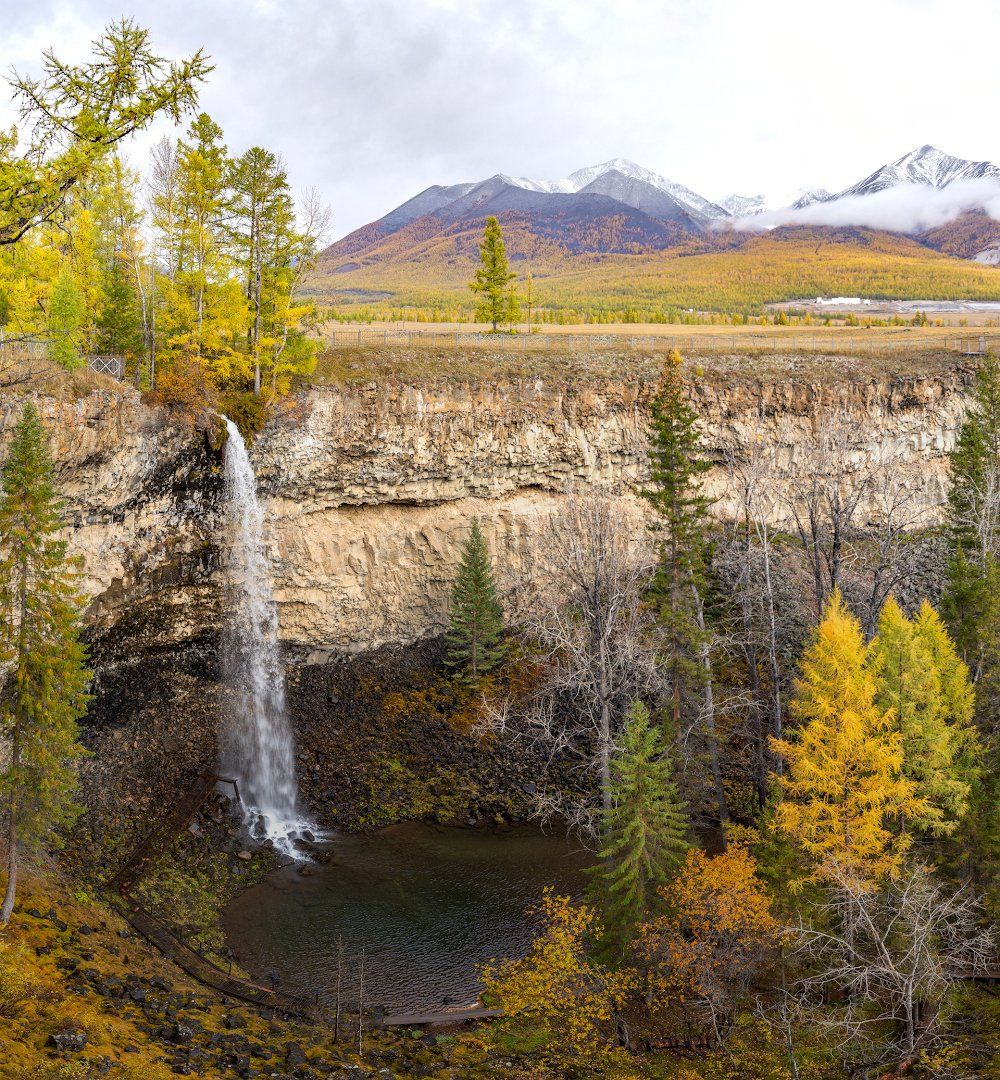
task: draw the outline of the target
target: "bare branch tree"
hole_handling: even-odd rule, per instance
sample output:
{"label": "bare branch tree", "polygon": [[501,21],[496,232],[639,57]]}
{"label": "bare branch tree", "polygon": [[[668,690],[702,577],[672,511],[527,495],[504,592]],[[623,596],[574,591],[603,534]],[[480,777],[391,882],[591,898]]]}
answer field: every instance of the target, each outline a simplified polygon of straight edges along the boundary
{"label": "bare branch tree", "polygon": [[601,492],[571,495],[565,507],[550,519],[543,536],[540,572],[533,587],[521,590],[512,615],[536,653],[542,677],[522,715],[513,721],[509,701],[492,712],[493,728],[531,741],[550,762],[570,761],[580,780],[579,792],[571,796],[550,788],[538,798],[541,813],[558,813],[586,832],[595,833],[599,812],[610,808],[610,765],[626,712],[635,698],[654,696],[663,688],[655,653],[655,619],[643,601],[655,566],[654,552],[633,504]]}
{"label": "bare branch tree", "polygon": [[863,442],[860,421],[840,410],[825,409],[817,413],[815,439],[807,449],[791,493],[786,500],[787,509],[808,560],[812,574],[817,618],[821,617],[828,594],[840,586],[845,543],[856,530],[855,517],[872,484],[872,469],[859,448]]}
{"label": "bare branch tree", "polygon": [[[898,1035],[885,1060],[912,1056],[939,1036],[939,1008],[956,980],[987,969],[996,957],[993,932],[982,928],[980,903],[965,887],[953,892],[935,880],[929,868],[917,865],[902,878],[876,890],[841,867],[828,868],[832,891],[829,902],[818,910],[814,921],[801,923],[794,932],[811,972],[800,981],[806,997],[826,1003],[820,1021],[840,1032],[842,1045],[887,1053],[879,1041],[878,1032],[891,1022]],[[839,1009],[829,1005],[831,998],[845,1001]]]}
{"label": "bare branch tree", "polygon": [[904,581],[906,574],[904,556],[907,538],[925,517],[926,509],[920,503],[917,490],[906,485],[902,475],[902,455],[897,451],[885,448],[877,457],[870,474],[867,502],[869,512],[864,541],[851,555],[852,566],[862,579],[868,582],[859,613],[866,636],[870,639],[875,633],[880,613],[886,600]]}

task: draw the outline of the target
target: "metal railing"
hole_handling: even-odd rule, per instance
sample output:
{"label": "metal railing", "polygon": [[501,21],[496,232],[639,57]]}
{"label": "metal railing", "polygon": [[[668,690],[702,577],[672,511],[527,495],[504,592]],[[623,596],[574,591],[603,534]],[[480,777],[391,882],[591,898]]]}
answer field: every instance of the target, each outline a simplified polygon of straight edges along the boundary
{"label": "metal railing", "polygon": [[[13,362],[46,360],[50,357],[51,340],[44,337],[30,336],[20,336],[11,338],[0,337],[0,360]],[[85,354],[84,359],[88,368],[97,373],[122,381],[125,376],[125,361],[123,357],[110,354]]]}

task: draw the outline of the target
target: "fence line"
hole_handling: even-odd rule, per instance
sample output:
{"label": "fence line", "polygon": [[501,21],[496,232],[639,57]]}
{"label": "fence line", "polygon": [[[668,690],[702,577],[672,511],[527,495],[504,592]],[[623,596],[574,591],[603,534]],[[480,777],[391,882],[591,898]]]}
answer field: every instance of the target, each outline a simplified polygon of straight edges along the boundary
{"label": "fence line", "polygon": [[[0,359],[15,361],[27,361],[49,359],[51,341],[45,338],[33,337],[19,337],[11,339],[0,338]],[[109,354],[86,354],[83,358],[89,368],[97,373],[107,375],[121,382],[125,376],[125,361],[123,357]]]}
{"label": "fence line", "polygon": [[792,334],[709,334],[545,333],[494,334],[475,330],[418,330],[367,327],[355,329],[335,329],[325,334],[325,342],[329,348],[413,347],[452,348],[467,346],[510,351],[621,348],[667,351],[674,349],[684,352],[738,352],[748,350],[797,350],[830,352],[846,348],[856,351],[873,352],[939,349],[969,355],[981,355],[991,351],[1000,351],[1000,333],[973,335],[923,335],[886,337],[863,330],[832,333],[828,335]]}

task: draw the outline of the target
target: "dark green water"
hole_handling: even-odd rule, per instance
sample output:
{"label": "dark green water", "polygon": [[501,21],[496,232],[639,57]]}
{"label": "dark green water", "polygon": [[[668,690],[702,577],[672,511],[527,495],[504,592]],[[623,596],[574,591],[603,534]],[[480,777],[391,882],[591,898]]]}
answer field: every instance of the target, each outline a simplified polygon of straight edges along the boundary
{"label": "dark green water", "polygon": [[313,995],[333,1004],[336,991],[339,937],[344,946],[342,1000],[357,1001],[358,959],[364,947],[365,1003],[392,1011],[425,1009],[473,1002],[481,988],[477,975],[479,966],[491,958],[521,955],[527,950],[534,927],[525,912],[536,903],[546,884],[576,897],[584,890],[590,855],[559,832],[545,834],[527,827],[500,834],[406,824],[366,836],[346,836],[333,841],[333,860],[311,867],[307,876],[290,867],[277,872],[239,898],[228,910],[225,922],[230,945],[245,968],[263,982],[273,971],[282,989]]}

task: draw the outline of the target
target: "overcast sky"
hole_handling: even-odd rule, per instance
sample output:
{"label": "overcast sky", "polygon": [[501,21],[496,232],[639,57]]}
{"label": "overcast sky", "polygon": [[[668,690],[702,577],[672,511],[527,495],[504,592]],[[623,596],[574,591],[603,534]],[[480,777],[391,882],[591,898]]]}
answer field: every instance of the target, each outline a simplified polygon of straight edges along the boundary
{"label": "overcast sky", "polygon": [[[838,190],[927,141],[956,156],[1000,161],[1000,129],[994,121],[1000,69],[992,54],[1000,29],[999,0],[658,0],[180,0],[33,0],[0,0],[0,57],[30,73],[48,45],[69,60],[84,58],[89,40],[123,11],[151,29],[156,49],[173,58],[203,46],[217,64],[200,102],[221,125],[234,152],[257,142],[283,154],[294,188],[317,186],[333,208],[335,237],[379,216],[430,184],[481,179],[498,172],[552,179],[615,156],[628,157],[711,198],[762,193],[778,205],[806,185]],[[1,101],[0,125],[14,121],[8,102]],[[138,162],[150,142],[146,137],[129,152]]]}

